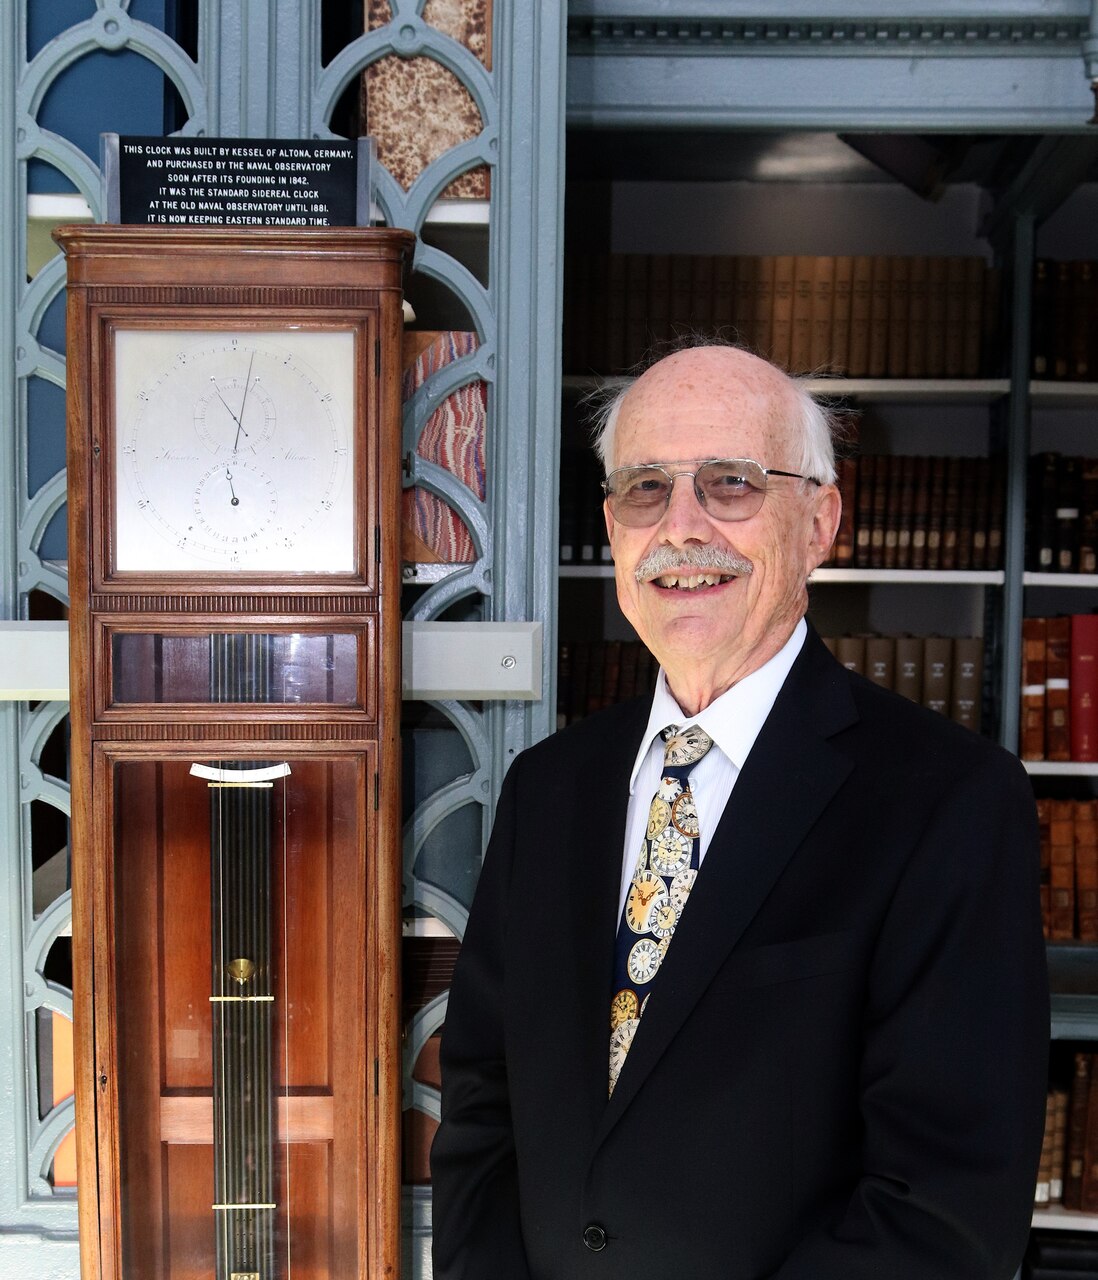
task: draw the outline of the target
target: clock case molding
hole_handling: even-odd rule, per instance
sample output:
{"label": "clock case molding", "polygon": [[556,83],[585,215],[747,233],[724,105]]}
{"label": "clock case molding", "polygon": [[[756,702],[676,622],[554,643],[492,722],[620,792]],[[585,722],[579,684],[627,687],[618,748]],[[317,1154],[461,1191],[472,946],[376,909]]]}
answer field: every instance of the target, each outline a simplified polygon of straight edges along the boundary
{"label": "clock case molding", "polygon": [[[387,1275],[399,1253],[401,1067],[398,966],[401,898],[399,800],[399,513],[401,288],[412,237],[405,231],[351,229],[301,233],[101,227],[62,228],[57,234],[68,260],[70,640],[73,827],[73,934],[77,1144],[82,1275],[115,1278],[163,1265],[163,1277],[192,1274],[193,1259],[214,1248],[213,1161],[246,1167],[248,1149],[231,1150],[214,1119],[228,1096],[212,1074],[220,1047],[216,982],[221,962],[210,908],[228,891],[213,873],[225,829],[204,784],[188,779],[190,761],[233,769],[285,760],[284,807],[259,805],[267,835],[255,846],[262,872],[232,891],[269,918],[258,969],[274,992],[265,1075],[274,1100],[265,1151],[273,1182],[257,1200],[279,1200],[277,1236],[291,1234],[310,1275]],[[183,330],[276,333],[292,325],[356,333],[352,444],[357,512],[354,572],[117,571],[111,544],[115,436],[111,328],[166,324]],[[254,672],[270,662],[271,640],[312,636],[351,638],[334,660],[354,665],[344,702],[268,700]],[[155,657],[155,644],[197,643],[200,663],[253,645],[261,655],[237,685],[219,687],[213,673],[208,696],[174,701],[130,659],[112,672],[114,642],[127,635]],[[261,1270],[218,1254],[219,1275]],[[199,1010],[193,1033],[170,1017],[183,1007]],[[314,1175],[296,1178],[292,1199],[284,1166],[294,1161]],[[265,874],[272,886],[261,904],[254,887]],[[118,698],[126,683],[149,694]],[[176,1051],[197,1035],[204,1048]]]}

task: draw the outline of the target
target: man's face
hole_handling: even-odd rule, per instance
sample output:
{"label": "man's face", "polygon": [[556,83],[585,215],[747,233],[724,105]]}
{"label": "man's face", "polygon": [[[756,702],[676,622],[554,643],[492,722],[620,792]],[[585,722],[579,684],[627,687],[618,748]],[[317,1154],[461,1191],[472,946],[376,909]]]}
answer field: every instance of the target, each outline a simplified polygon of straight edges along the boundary
{"label": "man's face", "polygon": [[[620,605],[637,632],[663,665],[673,692],[686,711],[695,713],[780,650],[806,608],[806,578],[827,554],[838,523],[839,499],[834,486],[812,487],[790,478],[770,477],[762,508],[746,520],[725,523],[710,517],[698,501],[689,475],[674,481],[671,500],[661,520],[647,528],[625,527],[605,508]],[[689,470],[708,458],[750,457],[766,468],[797,471],[791,423],[794,408],[787,382],[774,368],[739,350],[709,347],[680,352],[655,365],[631,389],[618,418],[612,467],[657,463],[672,471]],[[645,558],[663,547],[673,564],[657,573],[643,567]],[[739,573],[718,566],[715,553],[724,552],[747,562]]]}

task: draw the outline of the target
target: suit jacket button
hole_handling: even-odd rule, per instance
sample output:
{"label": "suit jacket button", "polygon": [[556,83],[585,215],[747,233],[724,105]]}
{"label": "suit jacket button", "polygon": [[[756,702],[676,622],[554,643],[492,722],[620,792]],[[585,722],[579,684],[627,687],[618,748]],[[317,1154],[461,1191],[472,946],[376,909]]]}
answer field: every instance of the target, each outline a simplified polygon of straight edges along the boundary
{"label": "suit jacket button", "polygon": [[606,1248],[607,1238],[605,1230],[597,1224],[589,1224],[583,1232],[583,1243],[589,1250],[597,1252]]}

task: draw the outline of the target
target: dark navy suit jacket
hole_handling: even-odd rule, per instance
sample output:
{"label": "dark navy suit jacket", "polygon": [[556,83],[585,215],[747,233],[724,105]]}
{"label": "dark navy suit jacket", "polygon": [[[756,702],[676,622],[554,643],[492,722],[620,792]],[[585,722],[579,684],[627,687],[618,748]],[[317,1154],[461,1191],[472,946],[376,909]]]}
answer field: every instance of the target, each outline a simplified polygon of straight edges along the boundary
{"label": "dark navy suit jacket", "polygon": [[1024,1248],[1034,1189],[1047,1089],[1048,995],[1038,896],[1038,845],[1033,791],[1018,761],[981,737],[847,672],[811,630],[728,800],[611,1100],[607,1100],[609,1002],[629,775],[647,718],[647,700],[602,712],[522,753],[509,772],[454,978],[442,1043],[443,1115],[433,1154],[435,1280],[1011,1280]]}

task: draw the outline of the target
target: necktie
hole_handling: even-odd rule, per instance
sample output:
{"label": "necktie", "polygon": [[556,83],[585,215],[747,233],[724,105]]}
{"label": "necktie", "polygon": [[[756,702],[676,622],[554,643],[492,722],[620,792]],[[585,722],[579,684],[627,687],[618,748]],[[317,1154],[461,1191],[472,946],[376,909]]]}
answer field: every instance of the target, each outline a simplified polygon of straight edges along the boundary
{"label": "necktie", "polygon": [[699,832],[697,812],[689,781],[690,770],[713,746],[712,740],[696,724],[683,728],[671,725],[660,733],[665,743],[663,776],[650,807],[647,831],[630,885],[616,939],[614,991],[610,1015],[609,1092],[613,1092],[651,990],[689,896],[698,870]]}

